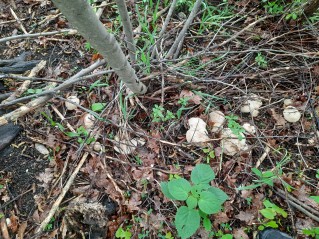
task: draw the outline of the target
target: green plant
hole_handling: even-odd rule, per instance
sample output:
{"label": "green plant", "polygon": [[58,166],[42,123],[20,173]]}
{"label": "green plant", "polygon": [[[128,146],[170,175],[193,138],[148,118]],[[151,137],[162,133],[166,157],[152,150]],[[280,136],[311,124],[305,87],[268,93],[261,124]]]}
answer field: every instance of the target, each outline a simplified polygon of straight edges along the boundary
{"label": "green plant", "polygon": [[236,121],[238,120],[238,116],[232,115],[228,116],[225,116],[226,120],[227,118],[228,127],[236,137],[240,140],[242,140],[244,138],[242,134],[243,133],[245,132],[244,128],[238,123]]}
{"label": "green plant", "polygon": [[201,220],[205,229],[208,231],[211,229],[211,222],[208,215],[219,212],[222,208],[222,204],[228,199],[228,195],[219,188],[210,186],[210,181],[215,179],[215,174],[209,165],[203,164],[197,164],[191,173],[191,183],[183,178],[173,179],[170,181],[161,183],[161,187],[162,191],[167,198],[174,200],[186,201],[186,206],[182,206],[178,208],[175,217],[175,224],[178,234],[181,238],[187,238],[193,235],[199,227]]}
{"label": "green plant", "polygon": [[171,111],[167,110],[166,109],[166,114],[164,107],[160,106],[156,104],[155,104],[152,110],[152,118],[153,118],[152,122],[164,122],[175,118],[174,114]]}
{"label": "green plant", "polygon": [[287,217],[288,213],[275,204],[266,199],[263,203],[265,208],[261,210],[260,211],[261,214],[266,218],[258,228],[260,230],[262,230],[267,227],[278,228],[278,225],[276,220],[274,220],[276,216],[281,216],[285,218]]}
{"label": "green plant", "polygon": [[45,226],[44,230],[47,231],[54,229],[53,228],[53,224],[55,220],[55,219],[53,216],[50,220],[50,222]]}
{"label": "green plant", "polygon": [[129,229],[124,230],[122,227],[119,227],[116,232],[115,235],[116,238],[125,239],[130,239],[132,235],[132,234],[129,230]]}
{"label": "green plant", "polygon": [[319,179],[319,169],[317,169],[316,172],[316,178]]}
{"label": "green plant", "polygon": [[308,228],[302,229],[302,233],[307,236],[309,236],[316,239],[319,239],[319,227],[311,227],[313,228]]}
{"label": "green plant", "polygon": [[266,11],[270,14],[276,15],[274,14],[279,14],[283,13],[284,7],[282,4],[284,4],[280,1],[282,0],[276,1],[270,1],[264,0],[262,1],[266,4],[264,6]]}
{"label": "green plant", "polygon": [[182,106],[177,110],[176,115],[179,120],[181,117],[182,112],[189,109],[190,108],[186,108],[187,105],[190,98],[186,97],[183,97],[178,100],[178,104],[179,104]]}
{"label": "green plant", "polygon": [[27,90],[27,94],[38,94],[42,92],[44,90],[40,89],[33,89],[31,88]]}
{"label": "green plant", "polygon": [[208,163],[213,159],[215,158],[215,153],[214,149],[209,148],[205,148],[203,149],[202,149],[205,154],[206,152],[206,163]]}
{"label": "green plant", "polygon": [[77,137],[77,142],[81,144],[86,143],[86,144],[90,144],[96,140],[94,139],[96,138],[92,137],[87,138],[89,134],[88,133],[87,129],[86,129],[82,126],[81,126],[76,129],[76,132],[65,132],[65,136],[66,135],[72,138],[75,137]]}
{"label": "green plant", "polygon": [[101,112],[104,108],[106,105],[106,103],[93,103],[91,107],[92,111],[97,112]]}
{"label": "green plant", "polygon": [[91,91],[95,88],[97,87],[101,87],[105,86],[106,87],[110,85],[106,82],[107,83],[101,83],[101,80],[98,80],[94,82],[90,85],[89,90],[90,91]]}
{"label": "green plant", "polygon": [[268,63],[265,56],[264,56],[259,52],[255,58],[255,61],[259,67],[264,68],[266,68],[268,64]]}

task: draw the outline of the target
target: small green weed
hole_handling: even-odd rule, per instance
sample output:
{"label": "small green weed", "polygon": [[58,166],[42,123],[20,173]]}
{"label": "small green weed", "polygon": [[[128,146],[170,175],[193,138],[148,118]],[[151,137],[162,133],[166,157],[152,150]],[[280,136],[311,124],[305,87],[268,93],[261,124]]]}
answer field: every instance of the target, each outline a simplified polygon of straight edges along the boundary
{"label": "small green weed", "polygon": [[27,90],[27,94],[38,94],[43,92],[43,90],[41,89],[31,89],[33,88]]}
{"label": "small green weed", "polygon": [[263,55],[259,52],[255,58],[255,61],[259,67],[263,68],[267,68],[268,64],[268,63],[265,56]]}
{"label": "small green weed", "polygon": [[104,108],[106,105],[106,103],[93,103],[91,107],[92,111],[97,112],[101,112]]}
{"label": "small green weed", "polygon": [[206,163],[209,164],[211,160],[215,158],[215,153],[214,149],[209,148],[205,148],[203,149],[202,149],[205,154],[206,152]]}
{"label": "small green weed", "polygon": [[302,229],[302,233],[307,236],[317,239],[319,239],[319,227],[314,227],[310,228]]}
{"label": "small green weed", "polygon": [[124,230],[122,227],[119,227],[116,232],[115,235],[116,238],[125,239],[130,239],[132,235],[132,234],[129,230],[129,229]]}
{"label": "small green weed", "polygon": [[82,126],[81,126],[77,128],[76,132],[65,132],[65,136],[66,135],[72,138],[75,137],[77,138],[77,142],[81,144],[85,143],[89,145],[90,144],[95,141],[95,138],[93,137],[89,137],[85,142],[85,139],[88,135],[88,131]]}
{"label": "small green weed", "polygon": [[45,226],[44,230],[47,231],[54,229],[53,228],[53,226],[55,219],[53,216],[50,220],[50,222]]}
{"label": "small green weed", "polygon": [[245,132],[244,128],[238,123],[237,124],[238,116],[232,115],[228,116],[225,116],[225,117],[227,120],[228,124],[228,128],[231,129],[232,133],[240,140],[242,140],[244,138],[242,134],[243,133]]}
{"label": "small green weed", "polygon": [[153,118],[152,122],[164,122],[173,119],[175,119],[175,115],[171,112],[172,111],[166,110],[166,114],[164,107],[160,106],[156,104],[155,104],[152,110],[152,118]]}
{"label": "small green weed", "polygon": [[201,220],[205,229],[210,232],[212,224],[208,215],[217,213],[222,209],[222,205],[228,198],[227,194],[220,189],[219,188],[210,186],[210,181],[215,179],[215,174],[209,165],[203,164],[197,164],[191,173],[191,183],[184,178],[174,179],[170,181],[161,183],[161,187],[162,191],[167,198],[174,200],[186,201],[186,206],[182,206],[178,208],[175,217],[175,224],[179,236],[184,239],[192,236],[196,231],[199,228]]}
{"label": "small green weed", "polygon": [[89,90],[90,91],[91,91],[95,88],[100,87],[105,87],[109,86],[109,83],[108,82],[104,83],[101,82],[101,80],[98,80],[94,82],[90,85]]}
{"label": "small green weed", "polygon": [[275,204],[266,199],[263,203],[265,208],[259,211],[266,219],[267,220],[262,221],[262,225],[259,226],[258,229],[261,230],[265,229],[266,227],[277,228],[278,228],[278,224],[276,220],[274,220],[277,216],[281,216],[285,218],[287,218],[288,213]]}

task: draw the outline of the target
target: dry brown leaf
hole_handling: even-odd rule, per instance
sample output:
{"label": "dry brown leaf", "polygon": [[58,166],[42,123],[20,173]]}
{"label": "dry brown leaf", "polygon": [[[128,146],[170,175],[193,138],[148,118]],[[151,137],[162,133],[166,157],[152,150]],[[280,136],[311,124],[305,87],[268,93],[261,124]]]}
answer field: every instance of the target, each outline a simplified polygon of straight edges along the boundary
{"label": "dry brown leaf", "polygon": [[195,94],[191,91],[187,90],[182,90],[182,92],[180,94],[180,98],[188,98],[189,100],[189,102],[191,102],[197,105],[199,105],[202,99],[202,97],[199,97],[201,96]]}
{"label": "dry brown leaf", "polygon": [[274,120],[276,121],[275,125],[278,126],[285,126],[286,122],[286,121],[283,117],[282,115],[276,113],[275,109],[271,108],[270,110],[269,108],[269,111]]}
{"label": "dry brown leaf", "polygon": [[34,177],[39,180],[41,182],[43,182],[43,184],[38,185],[45,188],[49,188],[48,187],[50,183],[54,177],[53,173],[53,169],[49,168],[46,168],[44,173],[40,173],[39,176]]}
{"label": "dry brown leaf", "polygon": [[248,212],[240,211],[241,212],[237,215],[235,215],[235,219],[236,218],[247,223],[247,224],[251,225],[253,221],[255,216],[254,215],[252,212]]}
{"label": "dry brown leaf", "polygon": [[245,233],[243,229],[234,229],[232,235],[233,233],[234,238],[237,239],[249,239],[248,235]]}

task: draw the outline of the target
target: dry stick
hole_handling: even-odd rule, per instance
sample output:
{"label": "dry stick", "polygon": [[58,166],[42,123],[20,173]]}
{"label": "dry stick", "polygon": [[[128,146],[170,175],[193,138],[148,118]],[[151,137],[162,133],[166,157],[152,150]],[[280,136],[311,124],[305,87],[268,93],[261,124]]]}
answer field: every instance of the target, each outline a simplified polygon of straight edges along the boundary
{"label": "dry stick", "polygon": [[[287,198],[282,190],[278,189],[275,192],[281,197],[284,199],[286,199],[290,205],[294,207],[305,214],[306,215],[310,217],[314,220],[318,222],[319,222],[319,217],[318,217],[310,212],[315,212],[317,215],[317,213],[314,209],[309,207],[290,195],[288,193],[288,198]],[[304,206],[301,206],[302,205]]]}
{"label": "dry stick", "polygon": [[165,58],[170,58],[174,55],[175,59],[178,54],[180,49],[179,44],[183,44],[184,39],[187,31],[191,23],[194,19],[202,3],[202,0],[197,0],[195,3],[193,8],[187,20],[186,21],[184,26],[178,36],[175,40],[173,44]]}
{"label": "dry stick", "polygon": [[15,19],[16,19],[19,24],[22,31],[26,34],[28,34],[28,33],[24,27],[22,23],[15,13],[11,7],[10,9],[11,13]]}
{"label": "dry stick", "polygon": [[64,33],[68,33],[70,35],[77,34],[77,31],[74,29],[65,29],[63,30],[48,32],[39,33],[27,34],[13,36],[0,39],[0,43],[2,43],[13,40],[29,38],[36,37],[44,36],[53,35]]}
{"label": "dry stick", "polygon": [[40,233],[41,231],[45,229],[45,228],[52,218],[59,207],[64,197],[70,188],[74,181],[74,180],[85,161],[89,154],[88,152],[85,152],[82,158],[77,166],[71,175],[66,184],[62,190],[61,194],[59,196],[52,206],[51,210],[49,211],[48,215],[42,222],[40,226],[37,230],[36,233]]}
{"label": "dry stick", "polygon": [[238,32],[228,39],[224,41],[220,44],[215,45],[210,49],[213,49],[221,47],[232,41],[238,37],[240,35],[258,23],[270,17],[273,17],[271,16],[267,16],[263,17],[250,24],[244,28],[240,31]]}
{"label": "dry stick", "polygon": [[[25,101],[31,99],[35,97],[50,95],[54,95],[60,91],[65,89],[77,82],[86,79],[91,78],[95,76],[100,75],[100,73],[92,74],[88,76],[82,77],[81,76],[86,74],[100,66],[106,63],[105,59],[100,61],[98,61],[89,67],[85,69],[85,73],[82,74],[81,71],[79,73],[65,81],[57,87],[43,91],[43,92],[24,97],[18,99],[4,104],[0,104],[0,109],[9,106],[13,105],[17,103]],[[115,71],[111,70],[109,71],[103,71],[103,74],[114,72]]]}
{"label": "dry stick", "polygon": [[[10,97],[2,102],[2,104],[5,103],[7,103],[14,100],[25,92],[28,88],[31,83],[31,80],[25,80],[21,85],[14,93],[10,95]],[[43,69],[45,67],[46,63],[46,61],[40,61],[31,71],[28,76],[29,77],[33,77],[37,75],[39,71]]]}
{"label": "dry stick", "polygon": [[134,41],[132,26],[125,1],[126,0],[116,0],[116,4],[118,7],[119,13],[122,21],[124,33],[125,35],[126,44],[129,51],[129,55],[131,60],[133,63],[136,62],[136,49]]}
{"label": "dry stick", "polygon": [[[158,40],[159,38],[160,40],[165,32],[170,20],[174,10],[176,6],[176,1],[178,0],[173,0],[173,3],[172,1],[171,6],[165,19],[164,23],[160,32],[158,36]],[[157,51],[159,47],[159,42],[157,42],[154,47],[153,51],[152,52],[151,58],[153,59],[155,54],[157,54]]]}
{"label": "dry stick", "polygon": [[[45,103],[52,98],[57,91],[68,87],[76,81],[77,81],[80,76],[85,75],[89,73],[101,65],[105,63],[104,59],[103,61],[98,61],[92,65],[87,68],[83,69],[75,75],[65,82],[58,86],[58,87],[54,88],[56,85],[56,83],[52,83],[46,88],[52,88],[56,90],[56,91],[47,90],[43,92],[48,92],[44,96],[40,97],[17,109],[11,112],[0,117],[0,126],[6,124],[10,121],[14,121],[18,118],[26,114],[32,110],[37,108],[41,105]],[[13,101],[9,103],[7,104],[13,103]]]}

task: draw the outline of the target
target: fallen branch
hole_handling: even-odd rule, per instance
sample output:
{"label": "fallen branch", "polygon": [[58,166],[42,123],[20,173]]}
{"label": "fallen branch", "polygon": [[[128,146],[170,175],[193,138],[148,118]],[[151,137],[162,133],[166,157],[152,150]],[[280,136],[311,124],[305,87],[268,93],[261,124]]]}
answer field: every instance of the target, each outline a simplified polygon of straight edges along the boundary
{"label": "fallen branch", "polygon": [[74,29],[64,29],[62,30],[49,32],[35,33],[31,34],[27,34],[12,36],[0,39],[0,43],[4,43],[5,42],[19,39],[23,39],[36,37],[45,36],[54,35],[64,33],[69,33],[67,34],[72,35],[77,34],[77,31]]}

